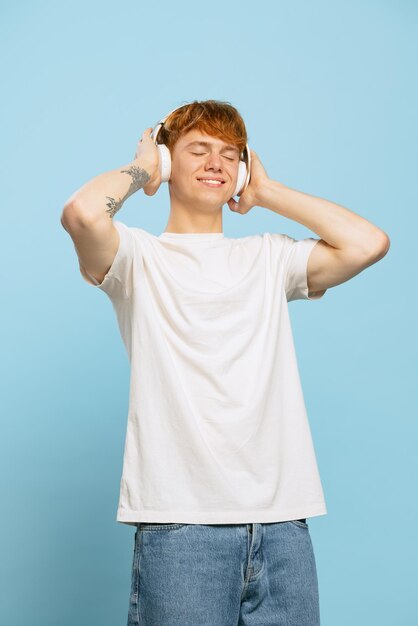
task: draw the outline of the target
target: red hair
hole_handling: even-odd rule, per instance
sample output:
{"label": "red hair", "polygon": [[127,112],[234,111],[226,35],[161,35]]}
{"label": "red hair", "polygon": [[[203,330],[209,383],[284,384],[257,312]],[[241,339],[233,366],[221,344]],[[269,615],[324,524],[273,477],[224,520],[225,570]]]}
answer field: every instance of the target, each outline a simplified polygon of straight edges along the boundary
{"label": "red hair", "polygon": [[198,130],[205,134],[213,136],[238,147],[241,154],[247,143],[247,133],[243,119],[237,109],[229,103],[215,100],[208,100],[204,101],[194,101],[178,108],[169,115],[159,132],[157,142],[165,144],[171,151],[176,142],[182,134],[193,129]]}

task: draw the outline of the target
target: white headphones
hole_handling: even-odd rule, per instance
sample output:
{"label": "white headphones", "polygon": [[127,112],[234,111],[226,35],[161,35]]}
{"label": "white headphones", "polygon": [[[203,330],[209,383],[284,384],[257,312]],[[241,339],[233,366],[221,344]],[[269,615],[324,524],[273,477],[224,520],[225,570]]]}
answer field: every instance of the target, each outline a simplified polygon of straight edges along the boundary
{"label": "white headphones", "polygon": [[[160,174],[162,182],[166,182],[170,179],[171,171],[171,158],[169,149],[165,144],[157,143],[158,135],[165,122],[170,115],[179,108],[187,105],[183,105],[169,112],[154,128],[151,134],[151,136],[157,146],[159,153]],[[251,165],[251,155],[248,143],[240,157],[236,188],[233,195],[238,196],[244,192],[250,181]]]}

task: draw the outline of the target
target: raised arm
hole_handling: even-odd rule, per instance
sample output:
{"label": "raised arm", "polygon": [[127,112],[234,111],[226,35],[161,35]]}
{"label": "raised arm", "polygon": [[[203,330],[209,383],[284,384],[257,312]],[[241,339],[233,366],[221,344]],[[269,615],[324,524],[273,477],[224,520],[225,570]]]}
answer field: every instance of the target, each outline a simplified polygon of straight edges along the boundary
{"label": "raised arm", "polygon": [[79,260],[80,268],[101,282],[112,264],[119,245],[119,234],[113,223],[113,217],[121,208],[125,200],[131,195],[142,188],[147,195],[153,195],[157,190],[161,182],[159,170],[158,151],[150,135],[151,129],[147,129],[139,142],[134,160],[126,165],[99,175],[85,184],[68,199],[61,214],[61,224],[72,238]]}
{"label": "raised arm", "polygon": [[312,296],[322,294],[326,289],[345,282],[384,257],[390,248],[390,239],[386,232],[361,216],[350,210],[329,200],[313,196],[291,188],[269,178],[257,154],[251,150],[251,182],[237,203],[233,198],[227,203],[232,211],[245,214],[254,206],[264,207],[278,214],[303,224],[322,239],[312,248],[307,267],[307,279],[309,292]]}

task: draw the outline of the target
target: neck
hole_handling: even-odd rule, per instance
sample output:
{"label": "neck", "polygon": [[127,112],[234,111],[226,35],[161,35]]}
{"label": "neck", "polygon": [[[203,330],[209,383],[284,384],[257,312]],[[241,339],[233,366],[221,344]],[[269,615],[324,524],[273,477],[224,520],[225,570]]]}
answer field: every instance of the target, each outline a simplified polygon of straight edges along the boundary
{"label": "neck", "polygon": [[165,232],[180,233],[223,233],[222,214],[222,207],[211,208],[206,205],[204,209],[195,206],[191,207],[178,203],[171,202],[170,214],[168,222],[165,228]]}

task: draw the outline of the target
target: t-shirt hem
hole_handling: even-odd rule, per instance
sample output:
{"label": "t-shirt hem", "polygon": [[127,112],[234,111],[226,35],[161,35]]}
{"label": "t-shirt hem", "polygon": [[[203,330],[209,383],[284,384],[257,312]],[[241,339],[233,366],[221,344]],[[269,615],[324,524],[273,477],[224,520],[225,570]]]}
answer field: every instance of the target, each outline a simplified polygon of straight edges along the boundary
{"label": "t-shirt hem", "polygon": [[251,510],[204,512],[178,510],[174,512],[170,512],[157,510],[136,510],[118,509],[116,522],[136,526],[139,522],[205,524],[234,524],[257,523],[269,523],[308,518],[327,514],[327,509],[325,503],[319,503],[318,505],[301,507],[292,510],[280,511],[269,510],[263,511],[256,509]]}

